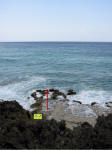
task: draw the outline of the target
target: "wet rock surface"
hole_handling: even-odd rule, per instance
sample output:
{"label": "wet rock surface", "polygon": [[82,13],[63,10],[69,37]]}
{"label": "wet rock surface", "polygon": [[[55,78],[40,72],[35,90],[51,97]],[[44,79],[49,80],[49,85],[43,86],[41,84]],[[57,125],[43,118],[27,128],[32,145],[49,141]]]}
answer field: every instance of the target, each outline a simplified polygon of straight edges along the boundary
{"label": "wet rock surface", "polygon": [[[112,149],[112,113],[105,117],[103,116],[98,117],[97,121],[94,127],[93,127],[89,124],[86,122],[80,124],[72,130],[66,128],[66,122],[62,120],[59,122],[53,119],[49,120],[48,121],[44,115],[42,120],[34,120],[33,117],[33,113],[30,112],[26,110],[20,105],[15,101],[4,101],[0,102],[0,149]],[[60,104],[59,107],[61,107]]]}

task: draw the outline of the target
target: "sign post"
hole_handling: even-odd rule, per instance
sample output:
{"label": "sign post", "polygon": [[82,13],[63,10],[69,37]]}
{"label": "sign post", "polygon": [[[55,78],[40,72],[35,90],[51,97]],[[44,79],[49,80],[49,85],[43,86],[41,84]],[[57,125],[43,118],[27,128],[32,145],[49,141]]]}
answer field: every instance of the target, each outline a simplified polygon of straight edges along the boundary
{"label": "sign post", "polygon": [[48,110],[48,97],[49,91],[48,88],[46,93],[47,95],[47,112]]}

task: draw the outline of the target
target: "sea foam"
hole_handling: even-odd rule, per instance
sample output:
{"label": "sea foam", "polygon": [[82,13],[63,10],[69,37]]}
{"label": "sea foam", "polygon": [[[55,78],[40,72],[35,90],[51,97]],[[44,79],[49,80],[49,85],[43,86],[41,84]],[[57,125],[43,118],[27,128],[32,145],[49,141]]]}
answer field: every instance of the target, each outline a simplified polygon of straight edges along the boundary
{"label": "sea foam", "polygon": [[20,81],[22,82],[7,85],[3,86],[0,86],[0,99],[7,100],[17,100],[25,109],[29,109],[31,104],[34,103],[34,99],[30,98],[31,99],[26,98],[30,96],[33,90],[34,86],[38,86],[38,85],[42,84],[42,85],[46,83],[46,79],[42,77],[36,76],[32,76],[34,77],[30,77],[29,80],[25,81]]}
{"label": "sea foam", "polygon": [[75,95],[71,96],[67,96],[68,99],[70,99],[70,104],[72,104],[72,101],[75,100],[80,101],[84,104],[91,104],[92,102],[96,102],[101,104],[102,103],[109,101],[112,101],[112,94],[109,92],[101,90],[83,90],[81,91]]}

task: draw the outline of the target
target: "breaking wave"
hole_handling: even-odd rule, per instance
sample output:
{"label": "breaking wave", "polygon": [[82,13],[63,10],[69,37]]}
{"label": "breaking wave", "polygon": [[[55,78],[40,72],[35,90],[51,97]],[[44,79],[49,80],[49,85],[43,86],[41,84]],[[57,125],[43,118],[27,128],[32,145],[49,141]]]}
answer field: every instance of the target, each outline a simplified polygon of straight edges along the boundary
{"label": "breaking wave", "polygon": [[38,88],[39,85],[43,85],[43,87],[46,83],[46,79],[44,77],[32,76],[34,77],[30,77],[29,80],[25,81],[22,81],[18,83],[9,84],[4,86],[0,86],[0,99],[7,100],[17,100],[25,109],[29,109],[30,105],[32,104],[34,100],[30,98],[30,99],[27,98],[36,87]]}

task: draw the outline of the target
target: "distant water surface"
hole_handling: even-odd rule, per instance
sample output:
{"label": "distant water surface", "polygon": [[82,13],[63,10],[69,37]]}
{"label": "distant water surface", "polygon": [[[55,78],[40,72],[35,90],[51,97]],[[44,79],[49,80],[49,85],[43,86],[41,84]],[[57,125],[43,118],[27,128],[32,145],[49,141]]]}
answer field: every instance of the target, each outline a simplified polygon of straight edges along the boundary
{"label": "distant water surface", "polygon": [[82,101],[84,103],[90,103],[96,101],[101,103],[105,101],[112,101],[112,43],[108,43],[76,42],[27,42],[23,43],[19,42],[15,43],[0,43],[0,99],[11,100],[17,99],[26,109],[32,102],[26,98],[31,94],[31,92],[38,88],[44,89],[49,88],[56,88],[66,92],[69,88],[76,90],[77,94],[74,99]]}

